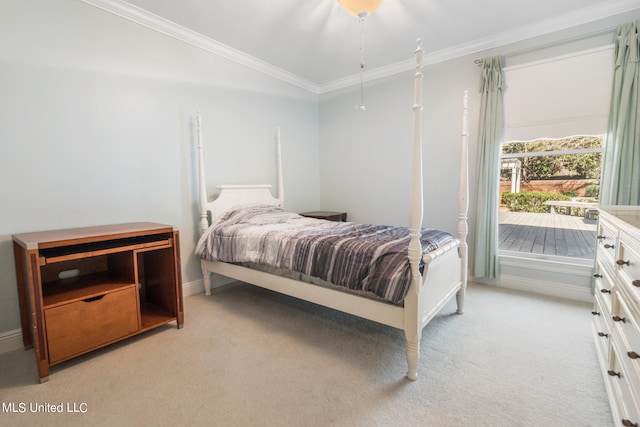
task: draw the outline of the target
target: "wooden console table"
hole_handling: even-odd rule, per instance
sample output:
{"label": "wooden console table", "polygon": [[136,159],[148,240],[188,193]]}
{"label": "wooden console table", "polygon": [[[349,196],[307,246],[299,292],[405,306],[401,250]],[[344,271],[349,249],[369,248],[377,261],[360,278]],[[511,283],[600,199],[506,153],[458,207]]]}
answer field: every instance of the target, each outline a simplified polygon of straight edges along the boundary
{"label": "wooden console table", "polygon": [[180,329],[184,320],[179,243],[179,232],[171,226],[152,223],[122,224],[18,234],[13,235],[13,243],[24,348],[35,347],[40,382],[48,380],[50,366],[175,320]]}

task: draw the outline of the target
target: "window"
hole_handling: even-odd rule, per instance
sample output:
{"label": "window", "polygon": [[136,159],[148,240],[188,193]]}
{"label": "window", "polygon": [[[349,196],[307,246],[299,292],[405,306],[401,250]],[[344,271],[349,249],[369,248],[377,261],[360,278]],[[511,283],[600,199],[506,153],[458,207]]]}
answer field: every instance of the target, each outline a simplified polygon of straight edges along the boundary
{"label": "window", "polygon": [[562,56],[505,68],[505,129],[500,164],[501,192],[508,197],[502,197],[499,209],[499,257],[514,255],[547,260],[553,258],[568,262],[586,265],[592,263],[595,232],[595,216],[592,207],[597,202],[602,148],[602,135],[606,132],[613,67],[613,52],[612,45]]}
{"label": "window", "polygon": [[[598,161],[602,148],[602,136],[607,130],[613,75],[613,45],[604,45],[612,39],[609,34],[605,38],[595,37],[510,57],[503,70],[506,87],[504,94],[504,118],[503,149],[500,158],[501,178],[508,187],[508,191],[519,192],[510,203],[519,202],[522,193],[537,175],[551,181],[570,180],[577,176],[597,180]],[[578,199],[571,204],[554,206],[555,213],[530,213],[543,216],[547,223],[526,227],[499,220],[499,232],[511,226],[513,234],[505,236],[498,250],[498,286],[592,302],[593,254],[579,252],[579,247],[595,247],[595,235],[595,229],[570,231],[568,221],[574,220],[584,227],[593,226],[592,212],[585,212],[589,202]],[[585,196],[589,198],[584,187],[576,196],[574,191],[563,195],[564,190],[557,191],[551,199],[539,198],[537,204],[552,207],[546,203]],[[531,242],[528,247],[515,245],[516,240]],[[549,57],[559,51],[572,53],[568,55]],[[587,245],[577,245],[581,233]],[[504,215],[504,206],[500,213],[496,205],[496,216]],[[540,58],[545,56],[544,60],[532,62],[533,57]],[[580,155],[572,160],[562,156]],[[592,165],[583,169],[583,163]],[[505,250],[505,241],[511,245]]]}
{"label": "window", "polygon": [[499,222],[499,253],[516,252],[523,256],[567,257],[593,261],[596,227],[595,207],[599,194],[599,181],[602,156],[602,136],[588,136],[584,135],[551,140],[547,139],[522,142],[507,142],[502,145],[500,186],[501,202],[498,216]]}

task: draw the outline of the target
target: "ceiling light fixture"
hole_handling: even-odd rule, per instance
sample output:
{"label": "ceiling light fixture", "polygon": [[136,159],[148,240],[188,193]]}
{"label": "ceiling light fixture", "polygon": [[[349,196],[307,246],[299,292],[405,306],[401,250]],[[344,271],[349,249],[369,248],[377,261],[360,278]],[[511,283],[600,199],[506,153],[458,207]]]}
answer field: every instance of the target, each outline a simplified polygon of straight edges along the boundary
{"label": "ceiling light fixture", "polygon": [[359,18],[361,28],[360,35],[360,104],[359,109],[365,112],[363,82],[364,84],[364,70],[365,66],[364,57],[364,24],[365,18],[377,10],[383,0],[338,0],[342,7],[350,14]]}
{"label": "ceiling light fixture", "polygon": [[358,16],[361,19],[373,13],[379,7],[383,0],[338,0],[342,7],[349,13],[354,16]]}

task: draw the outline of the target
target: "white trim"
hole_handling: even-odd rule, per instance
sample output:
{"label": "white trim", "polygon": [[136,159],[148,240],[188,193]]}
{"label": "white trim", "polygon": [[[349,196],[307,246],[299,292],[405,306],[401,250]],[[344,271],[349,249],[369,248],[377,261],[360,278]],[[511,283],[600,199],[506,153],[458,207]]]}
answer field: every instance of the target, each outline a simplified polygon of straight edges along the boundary
{"label": "white trim", "polygon": [[593,268],[595,261],[591,259],[585,259],[569,257],[551,256],[531,254],[532,255],[511,251],[499,251],[498,255],[501,265],[510,266],[520,268],[538,268],[545,271],[557,273],[571,274],[576,276],[589,277],[591,273],[589,269]]}
{"label": "white trim", "polygon": [[[511,289],[587,302],[593,302],[593,297],[590,286],[585,284],[590,283],[593,272],[594,264],[593,260],[566,257],[534,255],[530,256],[520,255],[516,252],[503,251],[499,252],[499,262],[500,268],[507,267],[532,271],[533,274],[526,277],[506,274],[500,274],[496,286]],[[557,274],[562,282],[541,278],[547,273]],[[570,275],[578,283],[569,283],[565,282]],[[540,271],[540,275],[536,274],[535,270]]]}
{"label": "white trim", "polygon": [[314,83],[289,72],[201,34],[121,0],[80,0],[86,3],[159,32],[207,51],[265,74],[313,93],[319,94],[319,87]]}
{"label": "white trim", "polygon": [[[360,83],[360,74],[322,84],[317,84],[198,33],[121,0],[80,0],[85,3],[99,8],[195,46],[316,94],[321,94],[352,86]],[[488,37],[431,53],[424,53],[423,66],[430,65],[544,35],[639,9],[638,0],[611,0],[601,4],[520,27],[515,30],[507,31]],[[415,65],[413,61],[409,60],[374,69],[363,74],[364,82],[390,76],[413,69]],[[577,40],[594,36],[594,32],[573,39]],[[614,28],[599,30],[596,34],[604,34]]]}
{"label": "white trim", "polygon": [[199,293],[203,292],[203,281],[204,280],[200,279],[199,280],[191,281],[192,282],[183,283],[182,290],[183,288],[183,297],[195,295]]}
{"label": "white trim", "polygon": [[559,283],[550,282],[508,275],[500,275],[497,286],[498,287],[533,293],[546,295],[585,302],[593,302],[593,296],[590,289],[581,286]]}
{"label": "white trim", "polygon": [[0,334],[0,354],[5,353],[23,348],[22,334],[21,329],[15,329]]}
{"label": "white trim", "polygon": [[[531,268],[532,262],[544,267],[544,269],[555,273],[566,273],[568,269],[575,267],[581,269],[585,267],[593,267],[595,260],[586,258],[567,257],[555,255],[531,254],[523,252],[511,251],[502,251],[498,251],[498,256],[502,264],[517,267]],[[578,274],[578,271],[568,271],[572,274]]]}
{"label": "white trim", "polygon": [[[501,154],[500,159],[522,158],[531,157],[547,157],[563,155],[567,155],[595,153],[599,153],[603,152],[603,148],[589,148],[587,149],[561,150],[553,151],[516,153]],[[505,143],[511,143],[516,142],[523,143],[531,142],[529,141],[509,141]],[[567,139],[571,137],[566,138],[558,138],[561,139]]]}
{"label": "white trim", "polygon": [[[183,283],[183,297],[195,295],[204,292],[204,283],[203,279],[199,279],[194,281]],[[238,280],[231,279],[221,276],[215,276],[215,283],[212,283],[212,288],[221,287],[235,282]],[[212,276],[212,282],[214,282],[214,278]]]}
{"label": "white trim", "polygon": [[547,63],[560,61],[577,57],[589,55],[591,54],[609,50],[613,51],[616,46],[612,43],[606,45],[588,49],[578,51],[537,60],[515,65],[509,66],[503,68],[503,72],[512,71],[525,68],[529,68],[535,66],[542,65]]}

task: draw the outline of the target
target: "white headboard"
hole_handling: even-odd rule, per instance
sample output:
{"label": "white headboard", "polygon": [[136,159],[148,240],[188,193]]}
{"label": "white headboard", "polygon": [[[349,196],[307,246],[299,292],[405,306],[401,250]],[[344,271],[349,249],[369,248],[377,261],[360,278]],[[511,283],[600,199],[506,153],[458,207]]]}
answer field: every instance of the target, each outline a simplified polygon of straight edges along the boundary
{"label": "white headboard", "polygon": [[219,185],[220,193],[216,199],[206,204],[206,210],[211,214],[211,218],[214,219],[227,210],[234,207],[254,205],[270,205],[281,206],[280,199],[274,197],[271,192],[272,185]]}
{"label": "white headboard", "polygon": [[274,197],[271,192],[272,186],[267,184],[249,185],[219,185],[220,193],[215,200],[209,202],[207,192],[205,174],[200,111],[196,115],[197,123],[198,150],[199,170],[199,194],[200,216],[200,230],[202,234],[209,226],[209,213],[212,221],[225,211],[233,207],[253,205],[268,205],[283,206],[284,200],[284,192],[282,174],[282,168],[280,134],[279,127],[276,133],[277,159],[278,187],[278,198]]}

